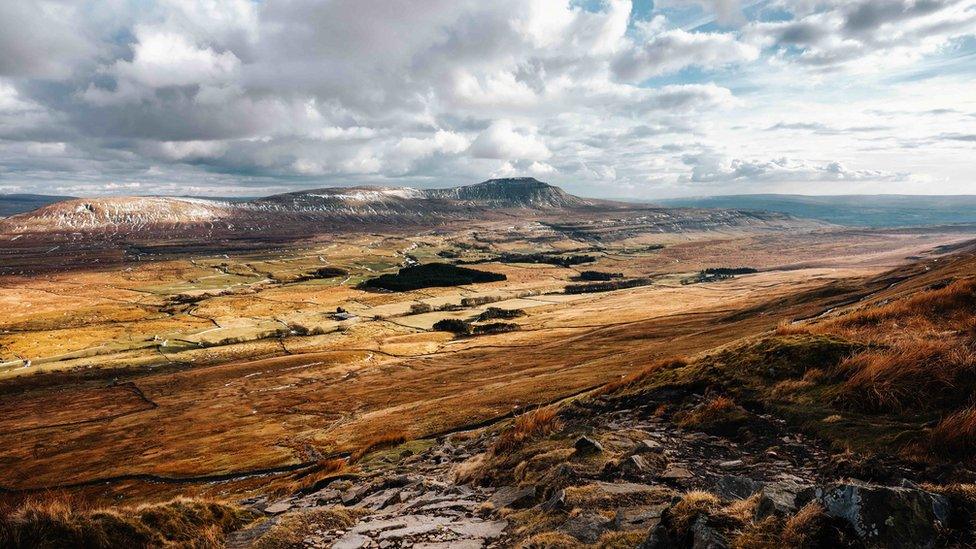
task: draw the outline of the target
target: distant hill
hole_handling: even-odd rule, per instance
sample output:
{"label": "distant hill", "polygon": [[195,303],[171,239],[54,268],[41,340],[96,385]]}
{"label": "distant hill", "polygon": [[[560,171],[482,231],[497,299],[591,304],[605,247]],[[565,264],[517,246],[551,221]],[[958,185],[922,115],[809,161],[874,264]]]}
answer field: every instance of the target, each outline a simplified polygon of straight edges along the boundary
{"label": "distant hill", "polygon": [[594,241],[652,233],[719,230],[748,231],[816,228],[822,223],[773,212],[661,207],[576,197],[555,186],[530,178],[491,179],[477,184],[443,189],[368,186],[323,188],[281,194],[243,201],[181,197],[103,197],[65,200],[0,220],[0,234],[26,242],[16,235],[32,235],[39,238],[63,236],[82,242],[95,235],[112,239],[185,239],[198,241],[227,237],[291,239],[333,231],[368,230],[378,227],[431,227],[470,220],[543,220],[552,231]]}
{"label": "distant hill", "polygon": [[6,217],[30,211],[57,202],[69,199],[72,197],[62,196],[56,196],[32,194],[0,194],[0,217]]}
{"label": "distant hill", "polygon": [[694,197],[659,200],[654,202],[665,206],[680,207],[713,208],[775,211],[799,217],[819,220],[841,225],[868,227],[892,227],[934,225],[976,222],[976,195],[939,196],[891,195],[847,195],[825,196],[755,194],[706,197]]}

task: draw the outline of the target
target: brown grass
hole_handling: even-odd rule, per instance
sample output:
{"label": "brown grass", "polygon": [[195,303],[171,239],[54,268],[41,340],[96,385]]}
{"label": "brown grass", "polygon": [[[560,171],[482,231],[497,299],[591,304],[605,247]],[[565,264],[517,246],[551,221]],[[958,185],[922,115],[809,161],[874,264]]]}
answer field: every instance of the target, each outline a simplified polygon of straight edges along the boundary
{"label": "brown grass", "polygon": [[851,312],[828,323],[828,326],[856,329],[860,328],[879,329],[896,322],[901,328],[910,327],[914,329],[944,327],[963,328],[976,312],[976,279],[965,279],[956,281],[943,288],[923,291],[909,297],[885,304]]}
{"label": "brown grass", "polygon": [[302,473],[282,482],[272,483],[270,493],[279,496],[288,496],[312,487],[318,483],[333,476],[344,471],[348,468],[348,463],[345,459],[339,458],[329,459],[319,461],[315,466]]}
{"label": "brown grass", "polygon": [[774,331],[775,335],[783,336],[796,335],[811,335],[812,331],[808,325],[793,322],[786,320],[782,320]]}
{"label": "brown grass", "polygon": [[562,423],[558,417],[558,408],[550,406],[531,411],[516,417],[511,426],[501,433],[493,446],[493,453],[497,455],[508,453],[519,448],[530,440],[550,434],[562,428]]}
{"label": "brown grass", "polygon": [[748,413],[727,396],[719,395],[697,406],[690,411],[676,414],[675,419],[676,423],[683,428],[696,429],[703,429],[718,428],[740,422],[746,417]]}
{"label": "brown grass", "polygon": [[614,394],[641,384],[641,382],[657,372],[666,369],[682,367],[688,365],[688,360],[683,357],[670,357],[672,358],[660,359],[637,371],[622,377],[618,380],[610,382],[593,392],[593,396],[597,396],[605,394]]}
{"label": "brown grass", "polygon": [[841,388],[841,400],[850,406],[878,411],[902,411],[910,409],[930,408],[934,400],[947,401],[960,393],[969,394],[976,379],[976,353],[969,347],[946,340],[905,343],[882,349],[867,350],[843,361],[837,368],[837,374],[847,378]]}
{"label": "brown grass", "polygon": [[719,508],[720,504],[718,497],[713,494],[702,491],[690,491],[683,496],[680,501],[670,508],[670,518],[672,527],[678,532],[686,532],[699,515],[712,513]]}
{"label": "brown grass", "polygon": [[819,503],[814,501],[807,504],[785,522],[781,538],[784,546],[797,547],[810,547],[819,530],[821,529],[826,518],[825,510]]}
{"label": "brown grass", "polygon": [[255,514],[236,506],[213,500],[179,498],[164,503],[144,505],[133,508],[95,508],[61,493],[46,493],[26,500],[16,508],[0,510],[0,547],[8,548],[115,547],[221,547],[225,534],[257,518]]}
{"label": "brown grass", "polygon": [[399,445],[405,443],[408,439],[406,433],[402,431],[390,431],[379,434],[368,440],[366,444],[362,446],[350,455],[348,463],[356,463],[366,455],[371,452],[381,449]]}
{"label": "brown grass", "polygon": [[976,408],[971,407],[949,415],[942,420],[929,432],[929,450],[944,457],[961,458],[969,458],[976,454]]}

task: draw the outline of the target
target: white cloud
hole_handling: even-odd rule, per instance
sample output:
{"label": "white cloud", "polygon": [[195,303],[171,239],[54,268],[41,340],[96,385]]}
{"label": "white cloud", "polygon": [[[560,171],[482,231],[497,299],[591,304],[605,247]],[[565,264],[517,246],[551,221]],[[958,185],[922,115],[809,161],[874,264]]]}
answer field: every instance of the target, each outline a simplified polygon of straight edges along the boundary
{"label": "white cloud", "polygon": [[783,182],[858,181],[894,181],[906,179],[909,175],[905,173],[893,173],[876,170],[850,170],[838,162],[829,162],[819,165],[804,161],[792,160],[784,157],[768,160],[753,160],[733,159],[713,154],[704,153],[684,156],[683,161],[692,168],[689,180],[695,183],[766,182]]}
{"label": "white cloud", "polygon": [[[423,186],[476,181],[495,173],[546,176],[579,192],[611,195],[677,193],[712,178],[710,189],[789,180],[798,185],[821,180],[884,186],[904,172],[936,182],[930,189],[965,190],[971,183],[972,121],[976,100],[970,65],[976,50],[965,38],[976,35],[976,0],[772,0],[744,11],[731,0],[671,0],[654,2],[652,11],[634,10],[631,1],[525,0],[433,0],[395,4],[387,0],[254,2],[250,0],[150,0],[143,2],[76,3],[59,0],[0,2],[0,168],[7,186],[89,193],[102,180],[119,186],[103,190],[122,193],[132,182],[162,192],[196,189],[252,195],[277,188],[383,181]],[[684,160],[705,154],[722,156],[690,166]]]}
{"label": "white cloud", "polygon": [[709,68],[716,67],[738,62],[752,61],[758,58],[759,50],[754,46],[739,42],[732,33],[692,33],[679,29],[674,29],[655,35],[646,41],[620,54],[613,62],[613,70],[618,79],[629,81],[641,81],[651,77],[674,72],[690,66]]}
{"label": "white cloud", "polygon": [[553,154],[535,134],[534,128],[518,127],[510,120],[498,120],[482,132],[473,142],[470,149],[474,157],[509,160],[545,160]]}

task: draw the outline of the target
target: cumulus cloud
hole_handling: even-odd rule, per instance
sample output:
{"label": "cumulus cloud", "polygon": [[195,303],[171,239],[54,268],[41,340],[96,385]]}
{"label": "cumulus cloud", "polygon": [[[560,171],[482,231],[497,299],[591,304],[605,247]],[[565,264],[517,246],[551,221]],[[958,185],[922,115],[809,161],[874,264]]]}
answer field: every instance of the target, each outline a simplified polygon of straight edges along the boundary
{"label": "cumulus cloud", "polygon": [[[939,155],[940,180],[956,180],[963,171],[967,113],[976,112],[972,86],[951,87],[940,104],[931,88],[906,98],[886,97],[854,106],[848,98],[900,90],[879,79],[899,77],[891,68],[951,57],[961,38],[974,35],[975,0],[774,0],[762,9],[745,9],[732,0],[672,0],[655,2],[651,13],[635,9],[630,0],[497,0],[351,0],[264,2],[245,0],[151,0],[144,2],[77,3],[64,0],[0,2],[0,168],[5,186],[71,193],[118,192],[253,194],[268,190],[350,183],[445,185],[476,181],[493,174],[535,174],[581,192],[609,194],[671,192],[692,180],[684,158],[739,142],[746,151],[737,158],[830,158],[865,170],[827,169],[829,162],[703,161],[698,178],[769,181],[772,175],[870,179],[867,168],[889,162],[878,157],[852,163],[848,153],[857,147],[916,146],[923,142]],[[862,85],[846,75],[865,71],[890,71]],[[938,128],[917,122],[926,112],[940,112]],[[820,100],[823,90],[844,90],[844,97]],[[827,135],[846,146],[822,151]],[[791,112],[814,104],[814,113]]]}
{"label": "cumulus cloud", "polygon": [[552,153],[540,139],[535,135],[534,128],[518,128],[510,120],[500,120],[493,123],[476,138],[471,146],[471,153],[478,158],[485,158],[509,160],[544,160],[550,157]]}

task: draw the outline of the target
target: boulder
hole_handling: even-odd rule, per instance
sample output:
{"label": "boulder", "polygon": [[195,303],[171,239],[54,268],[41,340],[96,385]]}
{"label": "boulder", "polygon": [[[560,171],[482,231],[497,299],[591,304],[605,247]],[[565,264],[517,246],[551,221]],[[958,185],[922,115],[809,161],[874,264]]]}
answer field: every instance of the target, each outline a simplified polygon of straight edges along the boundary
{"label": "boulder", "polygon": [[658,453],[662,453],[664,449],[660,442],[649,439],[644,439],[637,443],[631,450],[631,454]]}
{"label": "boulder", "polygon": [[566,497],[565,490],[560,490],[539,506],[542,511],[547,512],[551,512],[565,509],[566,503],[565,501]]}
{"label": "boulder", "polygon": [[729,543],[725,536],[715,528],[709,524],[707,517],[702,516],[698,518],[692,526],[691,530],[692,540],[692,549],[729,549]]}
{"label": "boulder", "polygon": [[720,478],[716,483],[712,491],[723,499],[728,500],[746,499],[762,489],[765,484],[744,476],[734,475],[727,475]]}
{"label": "boulder", "polygon": [[504,486],[499,489],[488,499],[488,503],[495,509],[512,508],[517,509],[526,507],[532,503],[536,498],[536,486],[521,487],[509,486]]}
{"label": "boulder", "polygon": [[626,478],[639,478],[648,473],[651,469],[651,465],[641,455],[632,455],[619,462],[618,469],[620,474]]}
{"label": "boulder", "polygon": [[759,498],[755,512],[755,519],[760,520],[770,516],[782,517],[795,513],[801,504],[797,503],[797,494],[807,487],[792,481],[781,481],[765,485],[759,492]]}
{"label": "boulder", "polygon": [[867,545],[873,547],[908,547],[929,548],[934,547],[940,530],[948,525],[950,513],[950,503],[945,497],[916,488],[877,485],[855,481],[849,481],[832,484],[828,486],[807,488],[797,495],[795,504],[800,505],[815,500],[823,506],[828,516],[846,521]]}
{"label": "boulder", "polygon": [[578,514],[574,514],[567,519],[558,530],[573,537],[586,544],[593,544],[606,532],[610,530],[614,527],[614,521],[592,511],[585,511]]}
{"label": "boulder", "polygon": [[576,453],[582,456],[594,455],[603,452],[603,446],[597,441],[587,436],[583,436],[576,440],[574,445]]}

